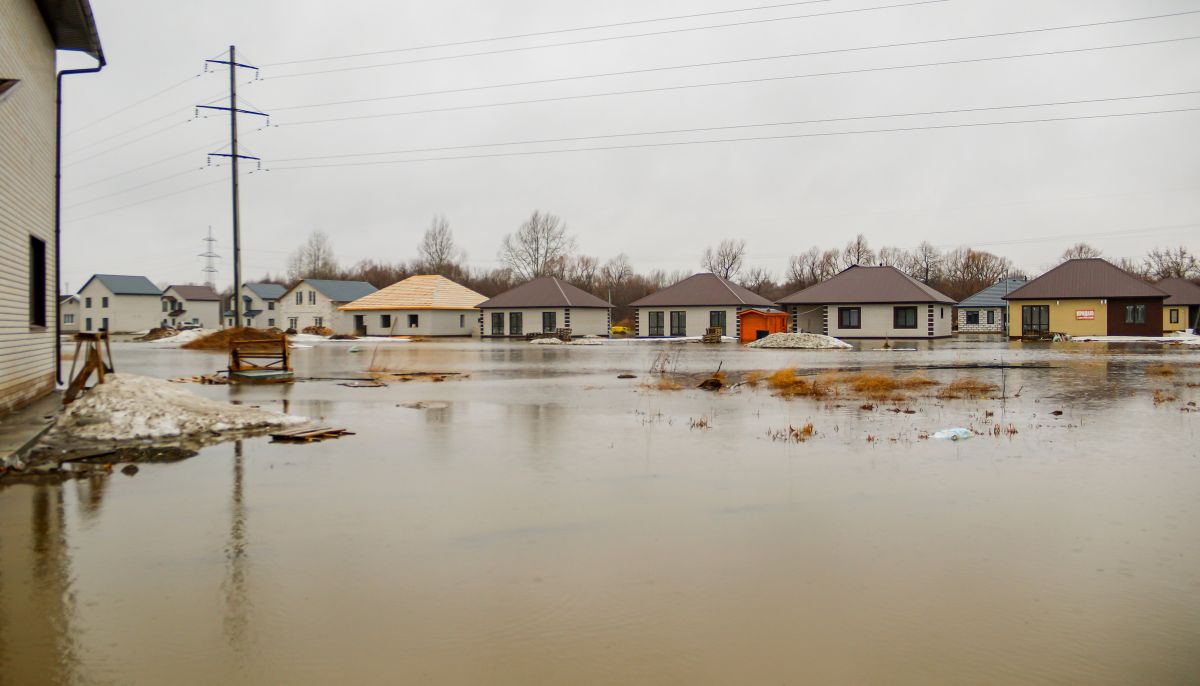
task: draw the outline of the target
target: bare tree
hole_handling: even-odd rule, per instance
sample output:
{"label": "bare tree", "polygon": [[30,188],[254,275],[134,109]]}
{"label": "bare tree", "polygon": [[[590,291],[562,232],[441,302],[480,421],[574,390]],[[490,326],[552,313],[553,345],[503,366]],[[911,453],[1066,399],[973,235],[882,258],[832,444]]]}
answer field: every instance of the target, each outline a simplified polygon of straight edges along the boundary
{"label": "bare tree", "polygon": [[941,270],[943,266],[944,258],[940,251],[927,241],[923,241],[912,254],[913,266],[913,271],[910,275],[927,284],[941,277]]}
{"label": "bare tree", "polygon": [[852,241],[848,242],[842,253],[842,264],[843,268],[847,268],[851,266],[858,265],[869,266],[874,264],[876,259],[875,253],[869,246],[868,242],[863,234],[859,234]]}
{"label": "bare tree", "polygon": [[570,283],[588,292],[593,292],[598,284],[600,268],[598,259],[592,256],[584,255],[579,255],[567,260],[564,278]]}
{"label": "bare tree", "polygon": [[744,272],[739,281],[740,285],[752,291],[761,295],[776,288],[773,277],[767,269],[760,267],[754,267]]}
{"label": "bare tree", "polygon": [[741,239],[726,239],[721,241],[715,249],[710,246],[705,249],[702,259],[702,267],[706,270],[724,278],[729,279],[735,278],[742,268],[746,250],[746,242]]}
{"label": "bare tree", "polygon": [[622,285],[634,277],[634,272],[627,255],[623,253],[621,253],[605,262],[601,269],[600,276],[601,281],[606,287],[611,288],[617,287]]}
{"label": "bare tree", "polygon": [[1155,248],[1148,253],[1145,262],[1144,273],[1153,279],[1176,278],[1200,278],[1200,260],[1185,247],[1181,245],[1174,250],[1170,248],[1164,249]]}
{"label": "bare tree", "polygon": [[576,247],[575,239],[568,235],[565,224],[556,216],[535,211],[527,221],[514,233],[506,235],[502,241],[499,256],[500,261],[518,277],[525,280],[547,276],[562,276],[566,268],[567,260]]}
{"label": "bare tree", "polygon": [[909,262],[909,255],[903,248],[885,246],[879,250],[877,258],[877,264],[881,266],[890,266],[895,267],[903,271],[907,271],[906,267]]}
{"label": "bare tree", "polygon": [[312,232],[305,243],[297,248],[289,257],[287,265],[288,279],[294,282],[307,278],[326,279],[338,278],[338,264],[328,237],[324,232],[318,230]]}
{"label": "bare tree", "polygon": [[465,261],[465,252],[458,247],[454,239],[449,223],[443,215],[435,215],[429,227],[425,232],[418,247],[419,260],[417,265],[419,270],[427,273],[447,275],[455,275],[462,270],[461,263]]}
{"label": "bare tree", "polygon": [[1102,255],[1101,251],[1084,242],[1079,242],[1063,251],[1059,259],[1059,263],[1074,259],[1100,258]]}

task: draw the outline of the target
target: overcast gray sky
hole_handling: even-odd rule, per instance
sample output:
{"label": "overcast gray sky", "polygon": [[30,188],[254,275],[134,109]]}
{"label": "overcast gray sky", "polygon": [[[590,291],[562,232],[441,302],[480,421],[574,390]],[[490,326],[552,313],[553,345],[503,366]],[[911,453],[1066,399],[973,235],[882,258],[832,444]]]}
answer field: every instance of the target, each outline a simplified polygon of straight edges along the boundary
{"label": "overcast gray sky", "polygon": [[[517,39],[290,64],[276,63],[780,3],[784,0],[619,0],[607,3],[549,0],[403,2],[91,0],[109,63],[101,74],[67,79],[63,279],[75,291],[92,272],[145,274],[158,283],[202,281],[202,239],[211,224],[225,258],[231,255],[228,167],[206,165],[205,150],[221,150],[229,127],[225,116],[194,120],[191,105],[218,97],[228,85],[227,72],[200,74],[204,63],[236,43],[240,60],[262,66],[260,82],[241,74],[242,106],[272,113],[268,129],[255,117],[241,117],[244,153],[263,157],[265,171],[243,177],[243,263],[248,278],[283,270],[287,253],[315,228],[332,235],[340,261],[409,259],[432,214],[445,213],[474,266],[495,267],[498,242],[536,208],[562,216],[585,252],[603,259],[625,251],[638,269],[698,269],[703,246],[734,235],[748,241],[750,264],[781,273],[788,257],[812,245],[839,246],[861,231],[874,246],[975,245],[1011,257],[1019,267],[1037,271],[1080,236],[1114,257],[1138,257],[1151,247],[1183,244],[1200,251],[1200,111],[1042,123],[336,167],[295,167],[571,148],[870,130],[1200,108],[1200,94],[1053,106],[303,161],[299,158],[548,139],[1114,98],[1200,91],[1200,39],[1055,55],[400,115],[394,113],[653,88],[1007,56],[1200,36],[1200,14],[1010,36],[846,52],[850,48],[1128,19],[1200,9],[1197,0],[952,0],[900,7],[916,0],[837,0]],[[830,50],[836,53],[336,105],[321,103]],[[347,68],[468,53],[892,5],[881,9],[363,69]],[[217,282],[229,284],[232,272],[224,258]],[[140,105],[106,116],[173,85]],[[70,55],[63,67],[87,62]]]}

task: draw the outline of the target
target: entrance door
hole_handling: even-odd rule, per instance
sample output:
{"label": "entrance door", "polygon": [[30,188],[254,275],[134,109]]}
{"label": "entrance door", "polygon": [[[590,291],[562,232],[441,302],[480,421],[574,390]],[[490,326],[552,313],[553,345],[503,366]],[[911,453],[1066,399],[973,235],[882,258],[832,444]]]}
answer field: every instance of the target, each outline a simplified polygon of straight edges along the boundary
{"label": "entrance door", "polygon": [[354,327],[356,335],[365,336],[366,332],[365,315],[357,314],[354,317]]}
{"label": "entrance door", "polygon": [[1035,336],[1039,337],[1050,332],[1050,328],[1049,305],[1024,305],[1022,308],[1022,336]]}

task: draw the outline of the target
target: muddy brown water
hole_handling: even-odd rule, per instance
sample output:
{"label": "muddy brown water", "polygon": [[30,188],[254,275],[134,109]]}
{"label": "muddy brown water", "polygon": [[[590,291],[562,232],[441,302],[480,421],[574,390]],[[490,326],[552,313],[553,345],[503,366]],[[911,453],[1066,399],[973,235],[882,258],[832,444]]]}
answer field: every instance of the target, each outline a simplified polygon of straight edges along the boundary
{"label": "muddy brown water", "polygon": [[[640,387],[662,344],[622,344],[571,348],[463,342],[360,346],[329,344],[295,352],[302,376],[357,377],[371,364],[397,371],[460,372],[466,379],[395,381],[382,388],[349,388],[327,380],[266,387],[188,387],[196,393],[305,414],[358,435],[314,445],[282,445],[256,438],[207,447],[188,460],[62,484],[0,486],[0,684],[259,684],[263,683],[646,684],[1191,684],[1200,670],[1200,414],[1183,410],[1200,398],[1200,351],[1092,344],[1026,345],[980,340],[922,344],[917,351],[781,351],[683,345],[675,362],[680,373],[783,368],[1003,365],[1019,368],[927,371],[938,382],[968,375],[1005,388],[1004,400],[909,400],[914,414],[862,409],[856,400],[780,400],[764,389],[657,391]],[[118,344],[117,370],[167,377],[212,372],[221,355]],[[998,420],[1018,432],[957,442],[922,440],[920,434],[951,426],[989,427]],[[767,432],[812,421],[816,436],[801,444],[772,441]],[[1170,378],[1147,375],[1147,365],[1174,364]],[[1177,399],[1154,404],[1154,389]]]}

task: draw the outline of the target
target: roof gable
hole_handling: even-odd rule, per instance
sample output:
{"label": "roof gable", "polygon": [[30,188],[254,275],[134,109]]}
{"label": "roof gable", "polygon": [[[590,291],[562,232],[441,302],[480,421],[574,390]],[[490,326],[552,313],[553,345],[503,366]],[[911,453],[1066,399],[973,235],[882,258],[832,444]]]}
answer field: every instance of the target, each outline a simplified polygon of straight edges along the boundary
{"label": "roof gable", "polygon": [[114,295],[146,295],[161,296],[162,291],[145,276],[129,275],[94,274],[79,291],[81,292],[91,284],[93,280],[98,281]]}
{"label": "roof gable", "polygon": [[399,310],[418,309],[441,310],[474,310],[486,297],[451,280],[439,275],[415,275],[369,294],[341,307],[342,310]]}
{"label": "roof gable", "polygon": [[242,289],[251,291],[254,295],[263,300],[277,300],[282,297],[287,290],[284,286],[272,283],[244,283]]}
{"label": "roof gable", "polygon": [[171,285],[165,290],[172,290],[179,295],[182,299],[190,301],[220,301],[222,297],[209,286],[205,285]]}
{"label": "roof gable", "polygon": [[1200,286],[1186,279],[1180,278],[1170,278],[1161,280],[1153,285],[1170,296],[1164,301],[1164,305],[1173,305],[1177,306],[1184,305],[1200,305]]}
{"label": "roof gable", "polygon": [[1165,298],[1167,293],[1130,274],[1101,258],[1069,259],[1004,297],[1005,300],[1098,298]]}
{"label": "roof gable", "polygon": [[747,306],[770,307],[774,304],[765,298],[745,288],[712,273],[700,273],[689,277],[673,285],[655,292],[631,303],[632,307],[709,306]]}
{"label": "roof gable", "polygon": [[1024,279],[1005,279],[989,286],[959,302],[959,307],[1003,307],[1008,304],[1003,300],[1003,296],[1013,292],[1028,282]]}
{"label": "roof gable", "polygon": [[554,277],[541,277],[515,287],[480,304],[480,309],[536,307],[610,308],[611,304],[579,288]]}
{"label": "roof gable", "polygon": [[951,298],[905,274],[893,266],[867,266],[853,265],[827,280],[779,299],[780,304],[817,304],[934,303],[954,304]]}
{"label": "roof gable", "polygon": [[350,303],[378,290],[368,282],[361,281],[328,280],[318,279],[304,279],[289,291],[306,284],[334,302]]}

